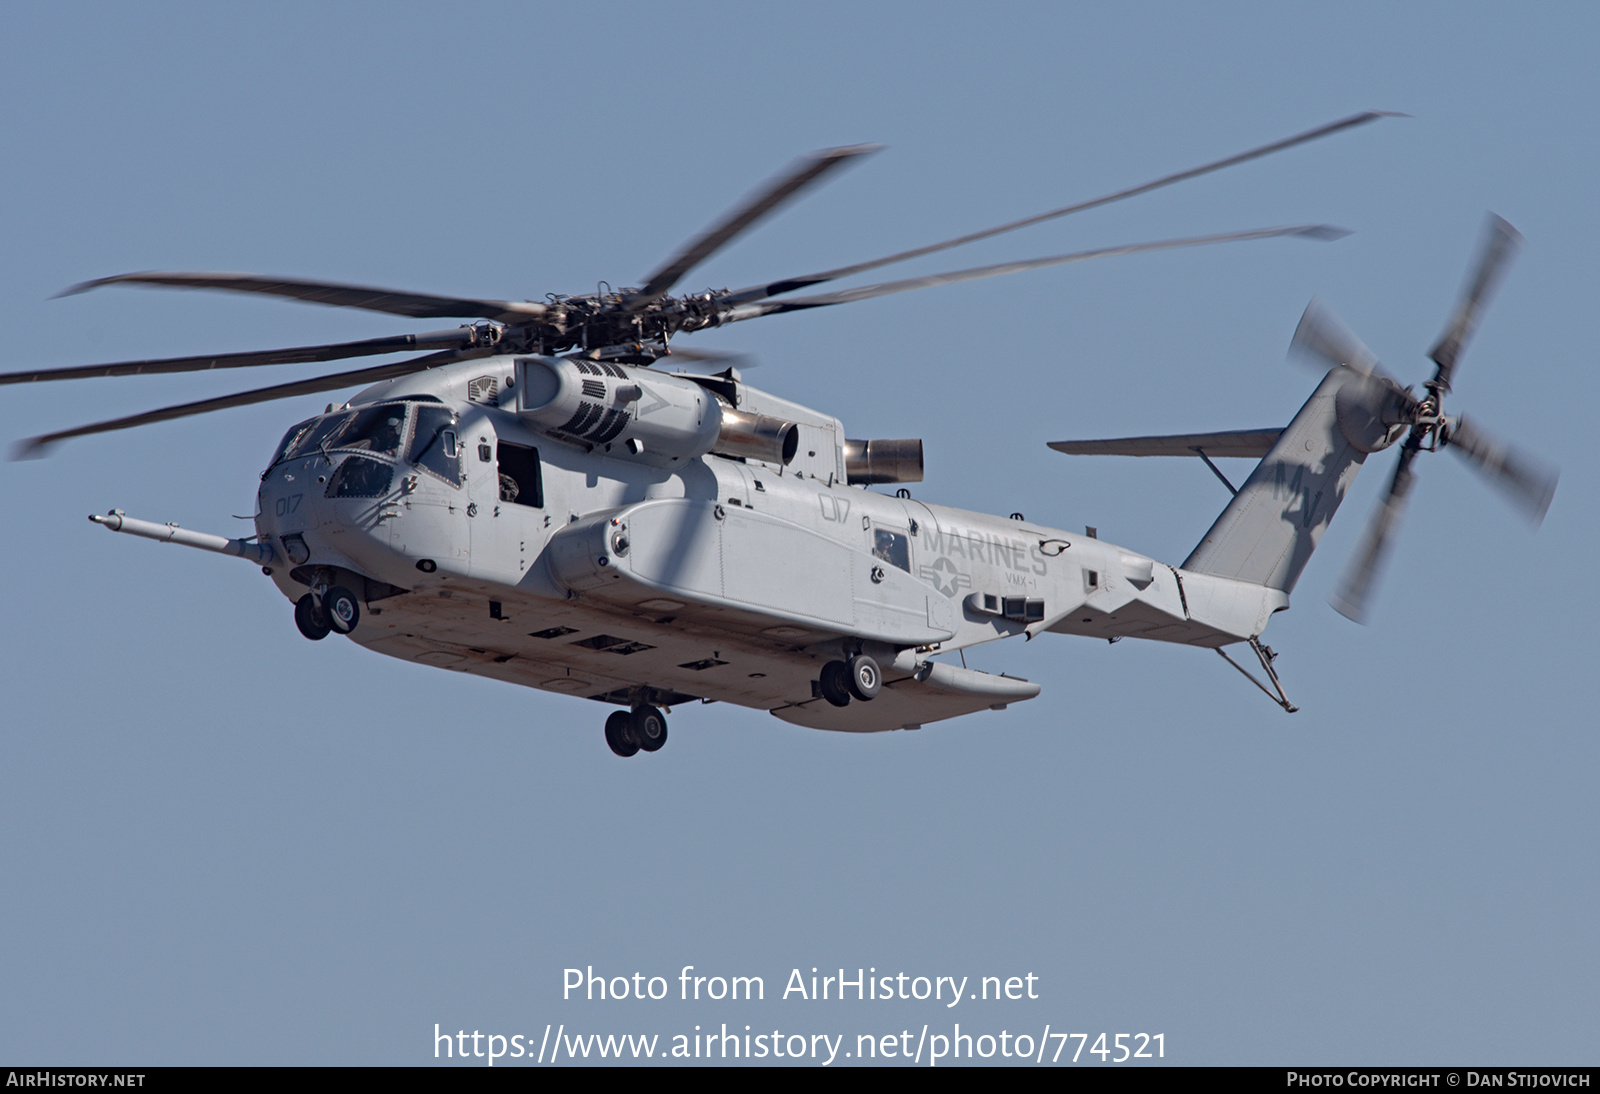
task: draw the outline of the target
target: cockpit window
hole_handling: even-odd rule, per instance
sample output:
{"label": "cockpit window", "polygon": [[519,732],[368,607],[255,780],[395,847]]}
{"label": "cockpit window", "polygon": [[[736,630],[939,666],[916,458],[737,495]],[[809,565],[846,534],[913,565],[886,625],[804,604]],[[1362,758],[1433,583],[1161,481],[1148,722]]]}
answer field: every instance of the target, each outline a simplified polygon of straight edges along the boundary
{"label": "cockpit window", "polygon": [[299,423],[286,433],[270,466],[288,459],[304,457],[328,449],[356,450],[397,457],[404,437],[407,406],[403,403],[391,403],[321,416]]}
{"label": "cockpit window", "polygon": [[353,455],[345,459],[333,476],[326,491],[326,496],[331,498],[346,497],[380,497],[388,492],[393,474],[393,465],[364,456]]}
{"label": "cockpit window", "polygon": [[463,481],[459,445],[455,429],[455,414],[444,406],[418,405],[415,428],[408,456],[411,462],[457,486]]}
{"label": "cockpit window", "polygon": [[286,451],[284,459],[293,459],[315,454],[326,446],[326,442],[340,431],[355,415],[353,411],[340,414],[328,415],[314,420]]}
{"label": "cockpit window", "polygon": [[343,421],[342,427],[329,437],[323,446],[332,449],[351,449],[391,456],[398,455],[404,431],[406,409],[403,405],[389,404],[360,409]]}
{"label": "cockpit window", "polygon": [[319,419],[313,418],[297,424],[287,431],[277,448],[276,452],[269,465],[274,466],[285,459],[293,447]]}

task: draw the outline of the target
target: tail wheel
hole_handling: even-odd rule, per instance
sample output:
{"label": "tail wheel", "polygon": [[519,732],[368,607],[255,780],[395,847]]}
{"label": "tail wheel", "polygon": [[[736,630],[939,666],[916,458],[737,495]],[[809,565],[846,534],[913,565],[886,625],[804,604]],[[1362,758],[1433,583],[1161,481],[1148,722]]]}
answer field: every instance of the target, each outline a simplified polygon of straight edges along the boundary
{"label": "tail wheel", "polygon": [[657,752],[666,742],[668,734],[666,720],[661,711],[654,707],[646,705],[636,710],[631,715],[632,733],[640,749],[646,752]]}
{"label": "tail wheel", "polygon": [[633,717],[629,712],[619,710],[612,713],[605,723],[605,739],[611,750],[620,757],[631,757],[640,750],[640,745],[634,736]]}
{"label": "tail wheel", "polygon": [[829,661],[820,670],[819,689],[823,698],[836,707],[845,707],[850,701],[852,693],[849,682],[850,670],[844,661]]}
{"label": "tail wheel", "polygon": [[328,625],[334,631],[341,634],[350,634],[356,627],[360,618],[360,607],[356,595],[344,587],[335,586],[326,591],[322,599],[322,610]]}
{"label": "tail wheel", "polygon": [[847,683],[850,692],[854,697],[863,701],[869,701],[878,695],[882,685],[882,672],[876,661],[867,655],[861,654],[852,658],[848,664]]}
{"label": "tail wheel", "polygon": [[294,616],[297,627],[306,638],[315,641],[325,638],[330,632],[330,627],[326,618],[315,602],[314,598],[309,593],[302,596],[295,604]]}

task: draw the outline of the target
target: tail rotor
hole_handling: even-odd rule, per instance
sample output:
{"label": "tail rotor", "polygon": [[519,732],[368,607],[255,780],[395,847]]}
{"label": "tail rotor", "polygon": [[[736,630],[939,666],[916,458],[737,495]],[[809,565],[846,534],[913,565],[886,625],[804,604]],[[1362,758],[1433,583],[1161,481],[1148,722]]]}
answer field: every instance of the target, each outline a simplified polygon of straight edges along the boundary
{"label": "tail rotor", "polygon": [[1536,527],[1551,503],[1559,475],[1554,467],[1523,453],[1465,417],[1448,418],[1441,413],[1442,398],[1451,390],[1454,371],[1493,293],[1523,241],[1521,235],[1502,218],[1490,214],[1483,244],[1456,308],[1441,338],[1429,354],[1436,367],[1420,398],[1385,372],[1372,352],[1321,302],[1314,300],[1307,309],[1291,343],[1291,354],[1325,365],[1348,368],[1372,380],[1367,386],[1372,415],[1395,427],[1389,444],[1405,433],[1389,488],[1370,520],[1358,550],[1331,601],[1337,611],[1356,622],[1363,622],[1415,480],[1414,462],[1418,453],[1448,448],[1457,453]]}

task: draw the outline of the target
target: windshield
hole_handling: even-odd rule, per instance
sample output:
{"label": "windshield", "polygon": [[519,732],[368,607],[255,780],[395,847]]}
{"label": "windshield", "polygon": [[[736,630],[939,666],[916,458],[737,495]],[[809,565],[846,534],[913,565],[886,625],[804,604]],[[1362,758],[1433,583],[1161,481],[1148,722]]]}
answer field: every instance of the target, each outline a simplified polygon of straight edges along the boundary
{"label": "windshield", "polygon": [[282,439],[268,467],[274,466],[285,459],[290,450],[319,419],[313,418],[299,423],[288,430]]}
{"label": "windshield", "polygon": [[324,443],[327,448],[352,449],[396,457],[400,446],[407,408],[400,404],[389,404],[361,409],[346,417],[337,431]]}
{"label": "windshield", "polygon": [[325,449],[357,450],[394,457],[399,455],[408,407],[403,402],[375,406],[326,415],[299,423],[288,431],[280,443],[272,464],[313,454]]}

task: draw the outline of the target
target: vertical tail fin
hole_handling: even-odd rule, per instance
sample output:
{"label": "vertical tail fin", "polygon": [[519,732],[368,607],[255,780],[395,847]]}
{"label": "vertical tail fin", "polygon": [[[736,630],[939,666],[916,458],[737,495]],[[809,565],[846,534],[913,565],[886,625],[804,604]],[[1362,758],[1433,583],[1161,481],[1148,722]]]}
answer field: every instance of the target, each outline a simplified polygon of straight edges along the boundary
{"label": "vertical tail fin", "polygon": [[1387,446],[1393,438],[1378,412],[1380,396],[1371,381],[1342,366],[1330,371],[1183,564],[1185,570],[1231,578],[1290,592],[1355,478],[1367,454]]}

